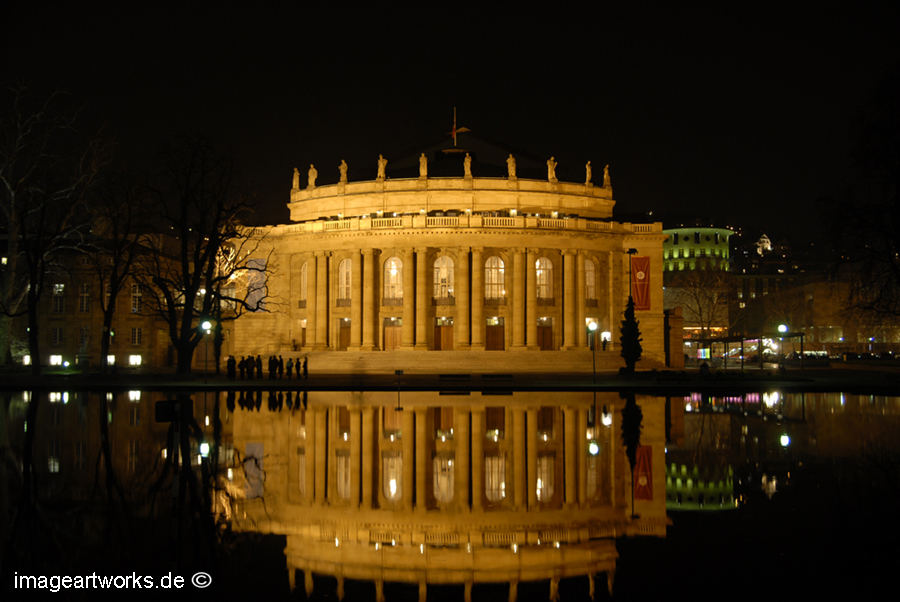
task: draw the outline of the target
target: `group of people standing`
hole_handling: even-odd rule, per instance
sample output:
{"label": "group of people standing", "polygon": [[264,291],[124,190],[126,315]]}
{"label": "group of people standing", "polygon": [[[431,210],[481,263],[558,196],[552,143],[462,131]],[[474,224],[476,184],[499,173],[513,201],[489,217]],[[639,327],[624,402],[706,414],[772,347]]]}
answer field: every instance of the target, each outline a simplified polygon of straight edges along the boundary
{"label": "group of people standing", "polygon": [[[272,356],[268,357],[268,379],[292,378],[296,371],[296,378],[308,379],[308,358],[288,358],[286,363],[282,356]],[[249,355],[237,361],[233,356],[229,356],[226,362],[227,375],[229,379],[235,380],[239,371],[241,380],[248,379],[263,379],[263,362],[260,355],[255,356]]]}

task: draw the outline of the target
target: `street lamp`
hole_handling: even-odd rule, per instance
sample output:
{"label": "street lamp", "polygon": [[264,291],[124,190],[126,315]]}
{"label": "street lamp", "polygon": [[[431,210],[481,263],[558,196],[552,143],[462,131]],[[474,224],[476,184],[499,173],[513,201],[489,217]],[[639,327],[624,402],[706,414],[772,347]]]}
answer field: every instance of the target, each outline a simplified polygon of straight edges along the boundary
{"label": "street lamp", "polygon": [[596,422],[597,411],[596,390],[596,333],[598,329],[598,325],[596,321],[593,320],[588,323],[588,330],[590,334],[591,341],[592,355],[593,388],[595,424]]}
{"label": "street lamp", "polygon": [[[213,325],[209,319],[203,321],[200,325],[202,331],[205,335],[209,335]],[[205,380],[208,373],[208,351],[209,343],[207,339],[204,349],[204,370]]]}

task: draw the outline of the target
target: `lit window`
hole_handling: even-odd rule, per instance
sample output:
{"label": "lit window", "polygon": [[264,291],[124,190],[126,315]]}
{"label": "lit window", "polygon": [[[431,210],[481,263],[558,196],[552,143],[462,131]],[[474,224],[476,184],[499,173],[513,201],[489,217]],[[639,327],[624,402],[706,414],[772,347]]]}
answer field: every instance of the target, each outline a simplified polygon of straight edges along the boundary
{"label": "lit window", "polygon": [[32,364],[31,363],[31,356],[27,354],[23,356],[23,365],[27,366]]}
{"label": "lit window", "polygon": [[540,257],[535,264],[536,275],[537,299],[553,299],[553,294],[552,263],[547,257]]}
{"label": "lit window", "polygon": [[63,362],[62,355],[51,355],[49,359],[49,362],[51,366],[61,366]]}
{"label": "lit window", "polygon": [[595,266],[593,260],[587,259],[585,262],[585,270],[584,274],[585,282],[585,299],[597,299],[596,293]]}
{"label": "lit window", "polygon": [[63,313],[65,310],[65,285],[61,283],[54,283],[52,289],[52,309],[53,313]]}
{"label": "lit window", "polygon": [[454,279],[454,264],[451,258],[444,256],[440,256],[434,263],[434,274],[433,297],[439,299],[448,299],[453,297],[454,289],[453,281]]}
{"label": "lit window", "polygon": [[129,355],[129,365],[132,366],[140,366],[142,362],[142,356],[138,354],[139,355]]}
{"label": "lit window", "polygon": [[383,295],[384,299],[391,299],[398,300],[403,298],[402,275],[402,263],[400,259],[396,257],[391,257],[384,262],[384,286]]}
{"label": "lit window", "polygon": [[48,471],[51,473],[58,473],[60,470],[60,445],[58,440],[50,440],[48,447]]}
{"label": "lit window", "polygon": [[500,257],[496,256],[490,256],[485,263],[485,298],[490,299],[499,299],[505,297],[505,282],[504,263]]}
{"label": "lit window", "polygon": [[139,402],[141,398],[141,391],[139,390],[129,390],[128,395],[129,401],[135,402]]}
{"label": "lit window", "polygon": [[339,281],[338,300],[351,300],[352,272],[352,263],[350,259],[344,259],[339,263],[339,267],[338,271],[339,275],[338,283]]}
{"label": "lit window", "polygon": [[[304,497],[306,496],[306,457],[304,448],[299,448],[298,453],[298,487],[300,495]],[[228,480],[231,480],[230,476]],[[230,467],[228,470],[231,471]]]}
{"label": "lit window", "polygon": [[115,365],[115,355],[108,355],[106,359],[107,365],[111,366]]}

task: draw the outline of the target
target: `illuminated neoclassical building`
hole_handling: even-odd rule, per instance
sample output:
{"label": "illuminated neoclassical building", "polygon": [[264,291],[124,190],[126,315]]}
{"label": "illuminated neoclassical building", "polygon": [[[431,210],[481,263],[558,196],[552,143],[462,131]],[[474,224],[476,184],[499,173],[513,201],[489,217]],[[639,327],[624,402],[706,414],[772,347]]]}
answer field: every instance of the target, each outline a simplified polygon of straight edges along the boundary
{"label": "illuminated neoclassical building", "polygon": [[379,158],[375,180],[348,181],[346,164],[342,162],[338,183],[318,186],[316,168],[310,166],[305,189],[296,170],[288,206],[292,223],[261,228],[261,254],[271,250],[270,314],[246,316],[235,323],[234,352],[240,354],[304,353],[312,371],[391,371],[399,368],[422,371],[590,371],[590,323],[612,340],[598,352],[598,366],[612,369],[621,365],[618,349],[618,327],[627,299],[630,270],[645,351],[639,368],[663,365],[662,244],[665,237],[660,223],[620,223],[612,220],[614,201],[606,168],[600,185],[594,185],[588,164],[584,183],[561,182],[555,176],[555,160],[548,160],[546,179],[525,179],[516,176],[515,159],[509,155],[506,177],[473,177],[470,156],[457,155],[458,176],[430,177],[428,157],[422,153],[418,177],[388,178],[387,160]]}
{"label": "illuminated neoclassical building", "polygon": [[420,601],[425,602],[429,587],[453,585],[464,588],[464,599],[486,599],[485,584],[508,585],[508,600],[515,601],[523,583],[555,600],[563,581],[593,594],[597,577],[611,589],[618,555],[614,538],[624,535],[665,536],[665,399],[638,396],[644,419],[635,477],[634,514],[631,505],[631,473],[620,439],[623,402],[617,393],[522,392],[499,394],[475,390],[460,395],[436,392],[310,392],[306,407],[289,412],[236,412],[233,424],[234,445],[244,464],[243,477],[235,481],[239,498],[233,514],[235,529],[286,535],[286,557],[291,587],[303,586],[308,594],[345,596],[345,580],[362,581],[379,602],[386,599],[385,584],[417,585]]}

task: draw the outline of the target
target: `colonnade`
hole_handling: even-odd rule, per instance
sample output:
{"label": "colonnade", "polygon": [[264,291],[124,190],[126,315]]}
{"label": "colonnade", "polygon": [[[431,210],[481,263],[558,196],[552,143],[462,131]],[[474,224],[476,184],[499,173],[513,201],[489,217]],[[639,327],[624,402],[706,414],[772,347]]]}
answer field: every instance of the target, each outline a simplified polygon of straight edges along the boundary
{"label": "colonnade", "polygon": [[[336,321],[349,319],[349,349],[367,351],[387,348],[382,332],[382,320],[393,317],[401,318],[399,349],[435,349],[435,343],[431,339],[435,317],[439,315],[433,297],[431,274],[436,256],[446,255],[453,259],[454,275],[453,301],[441,309],[453,320],[453,348],[460,350],[484,350],[486,346],[486,313],[504,318],[504,349],[539,349],[538,318],[551,317],[554,330],[562,327],[561,336],[554,335],[553,349],[569,350],[588,347],[590,343],[586,328],[587,318],[597,320],[601,330],[612,330],[618,306],[616,294],[622,294],[620,276],[614,273],[614,251],[554,250],[518,247],[508,249],[476,247],[449,249],[442,247],[409,247],[396,250],[367,248],[358,251],[322,250],[300,257],[307,267],[304,310],[297,314],[306,320],[305,347],[315,350],[342,348]],[[402,261],[402,304],[399,308],[383,298],[384,261],[395,256]],[[485,262],[490,255],[504,256],[504,295],[486,299]],[[544,255],[553,260],[551,297],[538,299],[536,261]],[[351,263],[350,298],[340,300],[349,304],[349,309],[338,305],[336,282],[339,262],[348,259]],[[594,261],[594,298],[586,298],[585,266],[587,261]]]}
{"label": "colonnade", "polygon": [[[417,406],[400,410],[389,406],[340,407],[309,404],[305,418],[305,442],[300,442],[305,464],[302,503],[406,511],[436,510],[462,512],[501,510],[531,511],[546,508],[578,508],[612,503],[614,464],[610,448],[612,426],[588,425],[589,411],[588,406],[566,406],[556,411],[552,432],[545,440],[537,427],[539,407],[513,407],[505,411],[505,428],[499,442],[487,437],[485,406],[453,407],[453,499],[447,504],[436,504],[430,472],[437,438],[427,415],[434,407]],[[506,499],[492,504],[485,495],[485,457],[490,454],[504,455]],[[390,499],[382,486],[384,479],[382,454],[398,448],[401,460],[397,499]],[[540,500],[538,496],[538,454],[544,451],[554,452],[554,494],[548,499]],[[349,494],[342,498],[335,461],[338,453],[349,453]],[[595,491],[588,492],[589,441],[597,442],[601,451],[594,469]],[[385,434],[381,412],[399,412],[399,434]],[[339,433],[338,415],[340,411],[349,411],[349,433]]]}

